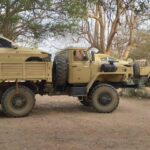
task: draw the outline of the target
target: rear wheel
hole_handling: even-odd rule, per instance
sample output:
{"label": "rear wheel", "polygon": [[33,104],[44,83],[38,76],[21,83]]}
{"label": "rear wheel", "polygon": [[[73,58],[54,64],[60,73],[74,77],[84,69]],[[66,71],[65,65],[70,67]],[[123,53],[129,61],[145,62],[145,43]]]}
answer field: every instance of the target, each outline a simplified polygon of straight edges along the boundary
{"label": "rear wheel", "polygon": [[95,87],[92,93],[92,104],[96,111],[103,113],[108,113],[112,112],[118,107],[119,101],[119,97],[117,92],[112,86],[105,84],[101,84],[103,85],[99,85]]}
{"label": "rear wheel", "polygon": [[3,112],[8,116],[15,117],[22,117],[27,115],[31,112],[33,107],[34,107],[35,101],[34,95],[32,91],[28,88],[24,86],[20,86],[19,85],[18,90],[17,90],[15,86],[8,88],[4,93],[2,96],[2,102],[1,100],[2,108]]}

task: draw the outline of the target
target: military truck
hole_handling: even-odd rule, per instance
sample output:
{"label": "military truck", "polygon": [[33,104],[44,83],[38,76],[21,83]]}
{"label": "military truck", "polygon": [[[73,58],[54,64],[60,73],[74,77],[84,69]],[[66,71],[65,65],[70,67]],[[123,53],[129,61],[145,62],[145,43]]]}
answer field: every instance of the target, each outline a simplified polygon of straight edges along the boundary
{"label": "military truck", "polygon": [[34,61],[42,61],[47,59],[50,58],[50,55],[49,55],[41,50],[40,50],[36,48],[31,48],[19,47],[17,44],[10,40],[2,36],[0,36],[0,62],[17,62]]}
{"label": "military truck", "polygon": [[[16,52],[21,51],[19,47],[14,47],[12,43],[10,43],[10,47],[15,54],[13,59],[11,54],[7,53],[7,57],[8,56],[14,60],[9,61],[9,59],[0,59],[0,102],[2,107],[2,111],[8,116],[15,117],[22,117],[28,115],[32,110],[35,104],[35,95],[38,94],[43,95],[47,94],[51,96],[52,95],[67,95],[77,97],[82,104],[86,106],[91,106],[98,112],[105,113],[109,113],[114,111],[117,107],[119,103],[119,97],[116,89],[120,87],[133,87],[138,86],[137,82],[133,83],[130,83],[130,78],[136,78],[138,74],[132,76],[128,73],[128,69],[124,66],[120,66],[116,67],[111,61],[110,64],[101,64],[98,62],[94,61],[92,53],[90,56],[89,52],[82,48],[68,48],[62,51],[57,53],[55,57],[53,63],[50,58],[50,55],[46,54],[39,53],[39,55],[32,54],[32,57],[28,54],[23,54],[19,57],[25,55],[27,59],[19,60],[14,58],[20,56]],[[133,67],[133,71],[134,70],[138,69],[137,64]],[[33,58],[29,61],[26,61],[30,59],[29,58]]]}

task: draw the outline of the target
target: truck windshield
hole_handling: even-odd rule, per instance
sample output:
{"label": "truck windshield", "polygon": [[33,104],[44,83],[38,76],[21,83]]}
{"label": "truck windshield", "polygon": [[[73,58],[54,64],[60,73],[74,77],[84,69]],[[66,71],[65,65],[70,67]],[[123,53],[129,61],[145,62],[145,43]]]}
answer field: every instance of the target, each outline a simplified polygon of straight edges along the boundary
{"label": "truck windshield", "polygon": [[11,42],[8,41],[2,38],[0,38],[0,48],[11,48]]}

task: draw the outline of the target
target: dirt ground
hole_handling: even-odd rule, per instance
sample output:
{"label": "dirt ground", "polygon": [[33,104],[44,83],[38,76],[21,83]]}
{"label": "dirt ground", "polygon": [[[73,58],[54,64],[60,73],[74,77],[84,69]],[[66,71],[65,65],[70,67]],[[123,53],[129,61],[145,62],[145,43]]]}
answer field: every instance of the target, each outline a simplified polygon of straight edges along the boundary
{"label": "dirt ground", "polygon": [[35,107],[33,111],[30,116],[23,118],[6,118],[2,113],[0,107],[0,150],[146,150],[150,149],[150,100],[143,100],[129,99],[121,98],[119,107],[116,111],[110,114],[99,114],[94,112],[92,108],[88,108],[83,106],[78,102],[76,98],[68,97],[67,96],[53,97],[44,96],[44,97],[37,96],[37,102]]}

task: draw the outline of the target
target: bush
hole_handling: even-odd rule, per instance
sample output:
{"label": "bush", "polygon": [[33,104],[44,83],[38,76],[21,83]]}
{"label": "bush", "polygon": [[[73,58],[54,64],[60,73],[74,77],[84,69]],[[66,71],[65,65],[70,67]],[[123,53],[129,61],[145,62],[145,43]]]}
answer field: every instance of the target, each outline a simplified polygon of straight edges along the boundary
{"label": "bush", "polygon": [[136,97],[134,96],[138,97],[145,98],[150,98],[150,93],[149,95],[150,91],[149,93],[150,89],[145,88],[143,87],[144,88],[134,89],[130,89],[132,88],[126,89],[123,91],[123,95],[129,97]]}

